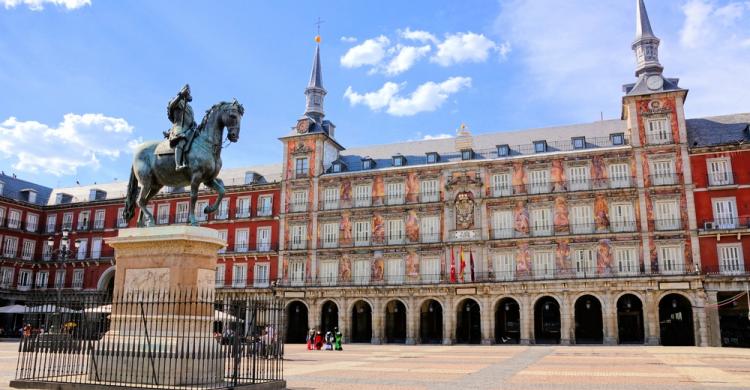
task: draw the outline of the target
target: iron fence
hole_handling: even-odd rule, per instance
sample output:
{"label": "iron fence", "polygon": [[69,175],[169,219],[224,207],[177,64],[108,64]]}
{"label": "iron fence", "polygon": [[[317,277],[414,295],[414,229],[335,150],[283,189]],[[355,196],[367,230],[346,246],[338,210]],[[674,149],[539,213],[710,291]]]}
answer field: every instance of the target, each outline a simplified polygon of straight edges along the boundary
{"label": "iron fence", "polygon": [[130,386],[159,389],[232,389],[238,386],[263,383],[283,383],[283,303],[277,297],[248,297],[217,300],[212,293],[181,292],[177,293],[133,293],[112,297],[99,295],[63,294],[42,294],[30,296],[27,301],[27,309],[23,316],[24,326],[15,376],[15,384],[28,387],[30,383],[74,384],[84,388],[100,388]]}

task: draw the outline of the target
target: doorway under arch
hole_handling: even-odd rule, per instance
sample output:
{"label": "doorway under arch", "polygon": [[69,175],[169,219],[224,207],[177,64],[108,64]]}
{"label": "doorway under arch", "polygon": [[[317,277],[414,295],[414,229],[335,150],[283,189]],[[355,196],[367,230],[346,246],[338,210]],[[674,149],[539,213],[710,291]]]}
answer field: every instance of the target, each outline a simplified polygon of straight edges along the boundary
{"label": "doorway under arch", "polygon": [[326,301],[322,307],[321,312],[321,319],[320,330],[323,335],[329,331],[333,332],[338,325],[339,310],[337,304],[332,301]]}
{"label": "doorway under arch", "polygon": [[474,300],[470,298],[467,298],[458,305],[457,312],[456,342],[460,344],[479,344],[481,341],[481,316],[479,304]]}
{"label": "doorway under arch", "polygon": [[661,299],[659,303],[659,310],[660,332],[661,345],[668,346],[695,346],[695,341],[694,335],[692,306],[689,300],[685,297],[679,294],[668,294]]}
{"label": "doorway under arch", "polygon": [[617,304],[618,344],[644,344],[644,328],[642,302],[638,297],[632,294],[625,294],[618,299]]}
{"label": "doorway under arch", "polygon": [[576,300],[574,309],[575,333],[575,344],[603,344],[603,328],[602,307],[600,301],[595,297],[591,295],[583,295]]}
{"label": "doorway under arch", "polygon": [[495,313],[495,342],[498,344],[520,344],[520,308],[518,303],[512,298],[504,298],[496,304]]}
{"label": "doorway under arch", "polygon": [[372,307],[365,301],[361,300],[356,302],[352,308],[351,318],[352,316],[352,333],[351,338],[352,342],[365,343],[370,343],[372,339]]}
{"label": "doorway under arch", "polygon": [[422,303],[420,310],[420,343],[425,344],[441,344],[443,340],[443,312],[441,304],[435,300],[429,299]]}
{"label": "doorway under arch", "polygon": [[385,343],[406,343],[406,332],[407,322],[405,305],[400,300],[392,300],[386,304],[385,313]]}
{"label": "doorway under arch", "polygon": [[549,296],[545,296],[536,301],[534,308],[534,338],[536,344],[560,344],[561,336],[561,325],[560,306],[556,299]]}
{"label": "doorway under arch", "polygon": [[286,343],[305,343],[308,332],[308,310],[306,305],[300,301],[293,301],[287,306],[286,315],[286,323],[287,327],[286,332]]}

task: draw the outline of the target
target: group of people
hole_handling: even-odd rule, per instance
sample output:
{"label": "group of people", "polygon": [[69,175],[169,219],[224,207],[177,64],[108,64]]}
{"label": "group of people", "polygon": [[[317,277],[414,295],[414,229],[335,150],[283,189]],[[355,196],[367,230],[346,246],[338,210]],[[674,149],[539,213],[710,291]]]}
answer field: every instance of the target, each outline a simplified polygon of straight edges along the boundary
{"label": "group of people", "polygon": [[333,332],[329,330],[323,336],[320,330],[310,329],[307,336],[307,350],[333,350],[342,351],[342,341],[343,335],[336,326]]}

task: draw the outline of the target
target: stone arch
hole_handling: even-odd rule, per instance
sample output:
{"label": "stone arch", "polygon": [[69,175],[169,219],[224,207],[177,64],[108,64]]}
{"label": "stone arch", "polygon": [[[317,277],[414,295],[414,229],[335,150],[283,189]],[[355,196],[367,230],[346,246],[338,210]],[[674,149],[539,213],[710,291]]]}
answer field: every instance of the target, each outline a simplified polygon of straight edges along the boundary
{"label": "stone arch", "polygon": [[[111,284],[113,288],[115,272],[115,265],[108,268],[101,274],[97,283],[97,291],[106,291]],[[109,291],[110,295],[114,291]]]}
{"label": "stone arch", "polygon": [[496,344],[519,344],[521,335],[521,319],[522,307],[519,299],[512,296],[503,296],[493,302],[494,330],[494,339]]}
{"label": "stone arch", "polygon": [[350,305],[349,313],[351,316],[351,338],[352,342],[371,343],[373,336],[373,304],[368,299],[360,298],[353,301]]}
{"label": "stone arch", "polygon": [[285,337],[284,341],[287,343],[305,343],[309,331],[308,327],[309,323],[309,306],[303,301],[295,298],[287,303],[284,310],[286,327],[285,332]]}
{"label": "stone arch", "polygon": [[465,297],[457,302],[454,306],[454,312],[456,316],[456,342],[460,344],[479,344],[481,341],[481,313],[482,307],[480,301],[472,297]]}
{"label": "stone arch", "polygon": [[397,298],[393,298],[385,302],[382,309],[384,317],[384,343],[398,343],[402,344],[406,343],[408,322],[407,318],[408,308],[402,300]]}
{"label": "stone arch", "polygon": [[341,307],[340,302],[334,299],[326,299],[319,305],[320,315],[320,323],[316,325],[319,331],[324,334],[328,331],[333,331],[335,327],[340,327]]}
{"label": "stone arch", "polygon": [[562,337],[562,317],[563,301],[554,295],[547,295],[541,294],[533,300],[533,306],[534,339],[536,344],[560,344]]}
{"label": "stone arch", "polygon": [[418,306],[420,316],[419,325],[419,342],[425,344],[438,344],[443,342],[444,328],[443,319],[444,321],[444,304],[441,300],[434,297],[428,297],[421,301]]}
{"label": "stone arch", "polygon": [[696,313],[694,303],[689,297],[682,293],[676,292],[662,294],[657,302],[661,344],[672,346],[692,346],[696,345],[696,337],[695,318]]}
{"label": "stone arch", "polygon": [[616,308],[616,312],[617,340],[618,344],[643,344],[645,339],[645,317],[644,312],[645,306],[643,297],[639,294],[632,292],[624,292],[617,295],[614,304]]}
{"label": "stone arch", "polygon": [[604,317],[603,313],[604,307],[600,298],[593,294],[584,293],[578,295],[574,301],[574,322],[575,344],[599,344],[603,343],[604,333]]}

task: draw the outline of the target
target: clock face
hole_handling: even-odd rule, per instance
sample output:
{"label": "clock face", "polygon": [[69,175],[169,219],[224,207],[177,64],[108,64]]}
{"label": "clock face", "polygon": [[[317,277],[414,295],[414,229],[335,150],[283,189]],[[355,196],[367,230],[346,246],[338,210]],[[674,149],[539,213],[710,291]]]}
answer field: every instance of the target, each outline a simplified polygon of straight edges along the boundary
{"label": "clock face", "polygon": [[298,133],[306,133],[308,130],[309,123],[305,120],[299,120],[297,124],[297,129]]}
{"label": "clock face", "polygon": [[652,90],[657,90],[662,88],[663,84],[663,80],[661,76],[656,75],[652,75],[647,78],[646,83],[648,88]]}

